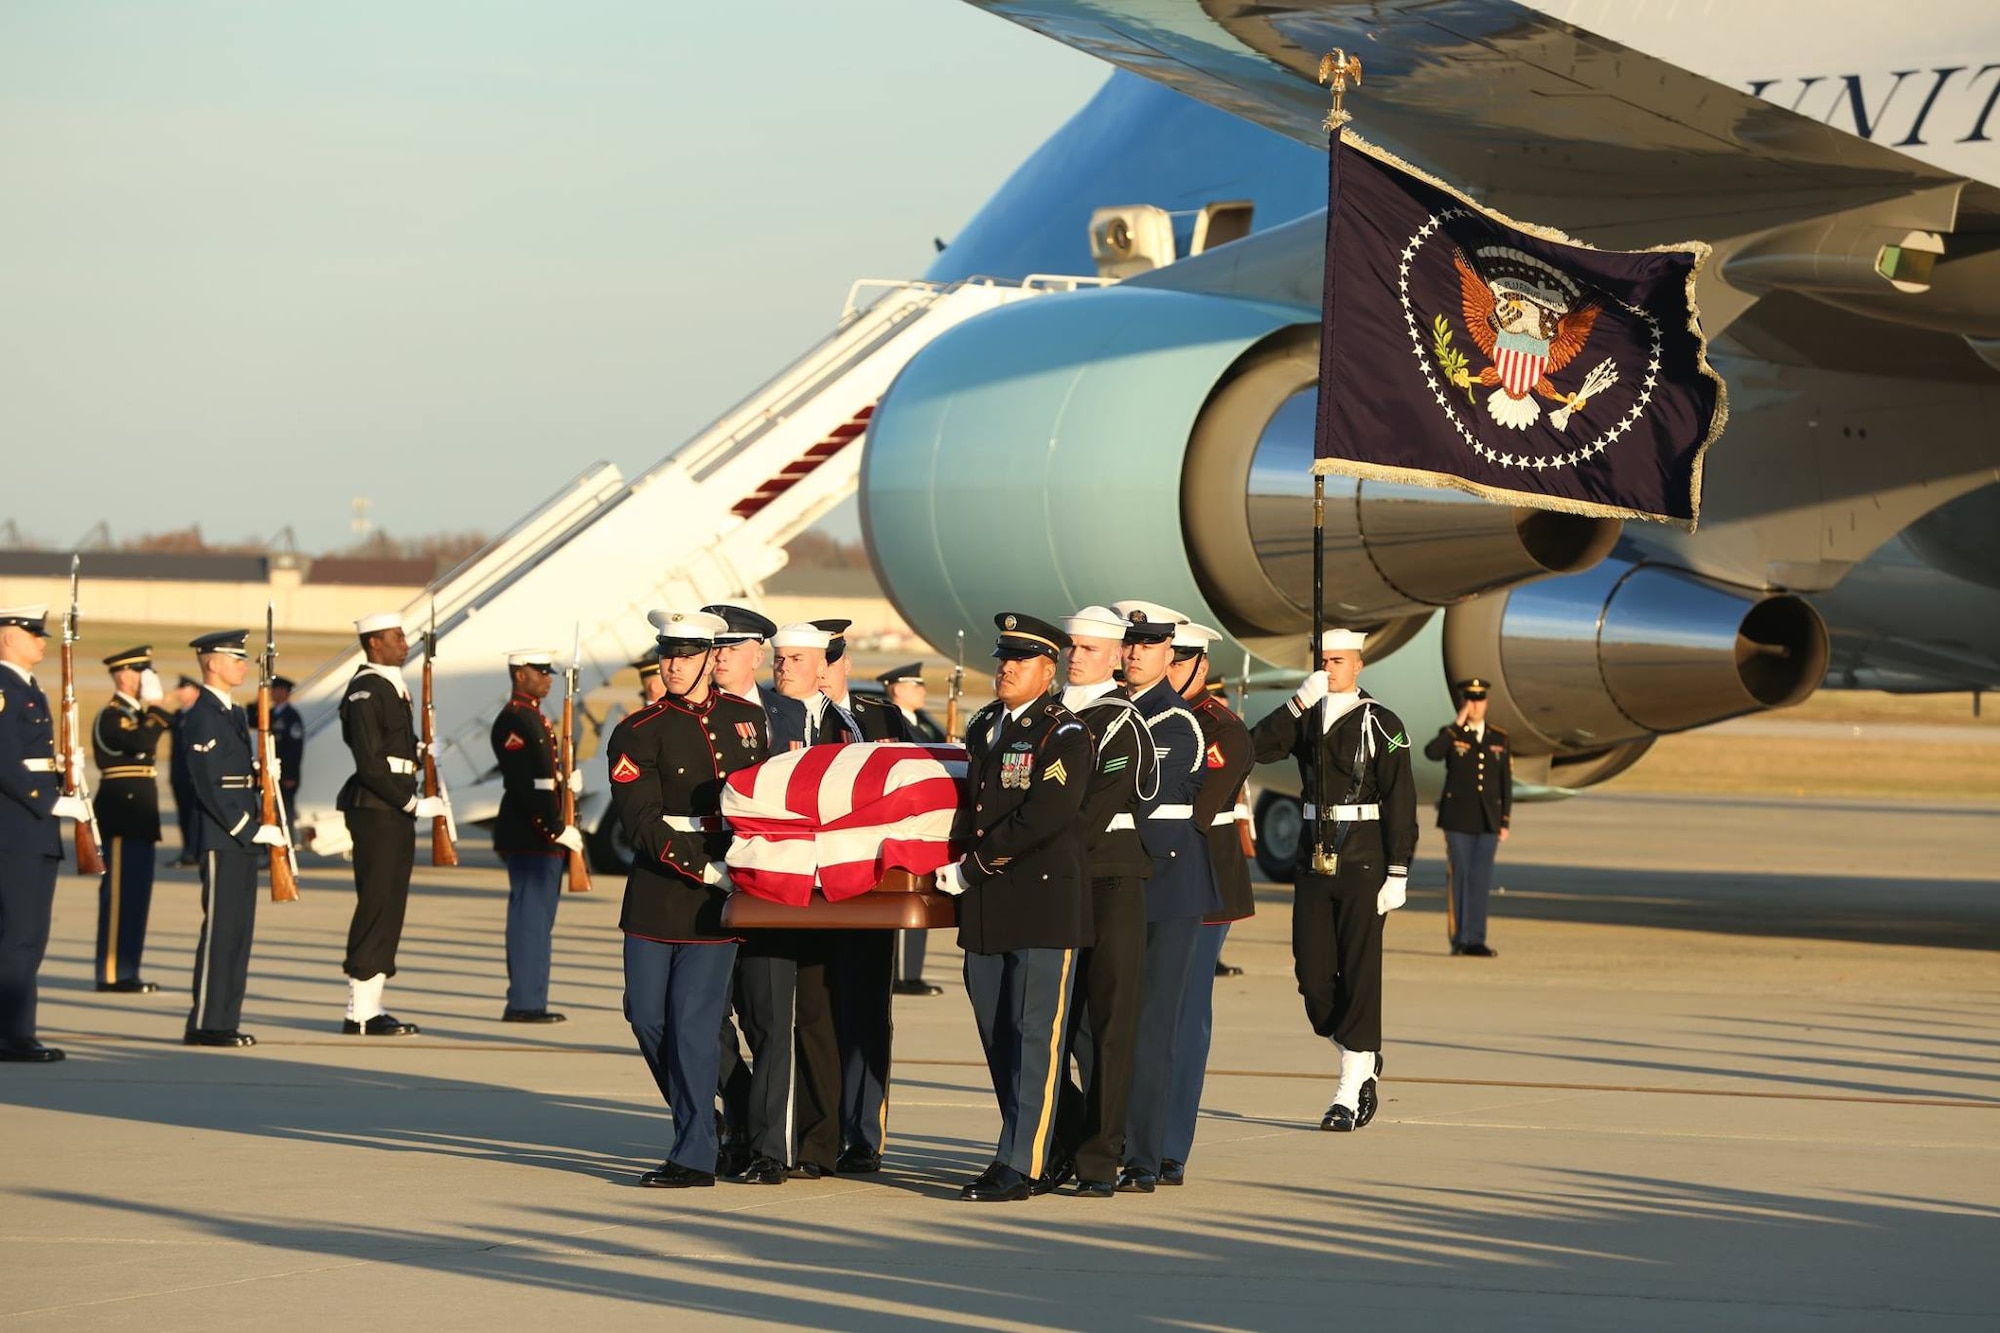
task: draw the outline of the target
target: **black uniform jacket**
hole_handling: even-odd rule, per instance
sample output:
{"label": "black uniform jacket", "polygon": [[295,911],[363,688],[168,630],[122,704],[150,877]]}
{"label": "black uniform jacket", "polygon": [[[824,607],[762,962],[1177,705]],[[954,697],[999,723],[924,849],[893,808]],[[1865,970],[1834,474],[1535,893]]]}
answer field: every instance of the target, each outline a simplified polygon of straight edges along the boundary
{"label": "black uniform jacket", "polygon": [[[1256,762],[1267,763],[1292,755],[1299,764],[1304,802],[1318,804],[1311,738],[1320,736],[1325,750],[1325,768],[1335,805],[1374,804],[1380,807],[1378,820],[1342,825],[1337,849],[1345,879],[1351,866],[1385,875],[1392,871],[1407,873],[1417,842],[1416,806],[1407,733],[1397,716],[1361,691],[1361,701],[1323,732],[1317,705],[1310,720],[1303,719],[1293,699],[1258,723],[1251,732]],[[1296,865],[1301,872],[1309,870],[1312,847],[1309,825],[1301,840]]]}
{"label": "black uniform jacket", "polygon": [[1438,827],[1449,832],[1494,833],[1507,827],[1511,814],[1512,792],[1511,748],[1505,731],[1487,724],[1481,737],[1470,728],[1448,724],[1426,745],[1425,757],[1445,764],[1445,780],[1438,804]]}
{"label": "black uniform jacket", "polygon": [[847,707],[859,726],[862,741],[911,741],[919,739],[912,732],[899,709],[877,696],[850,694]]}
{"label": "black uniform jacket", "polygon": [[1093,742],[1081,721],[1051,697],[1028,704],[1018,719],[1007,719],[996,739],[991,731],[1004,710],[998,700],[976,714],[967,727],[969,810],[962,807],[954,838],[969,849],[960,867],[967,887],[958,900],[959,946],[972,953],[995,954],[1030,948],[1075,948],[1091,943],[1089,903],[1084,858],[1086,834],[1081,815],[1094,763]]}
{"label": "black uniform jacket", "polygon": [[8,665],[0,665],[0,854],[62,856],[61,822],[51,815],[61,789],[61,774],[56,770],[53,716],[48,700],[38,684],[25,679]]}
{"label": "black uniform jacket", "polygon": [[945,744],[947,740],[942,726],[925,711],[918,710],[912,715],[907,715],[902,718],[907,735],[906,739],[914,743],[933,744]]}
{"label": "black uniform jacket", "polygon": [[172,715],[158,706],[147,707],[124,695],[117,695],[97,716],[92,733],[93,757],[101,778],[93,801],[100,834],[155,843],[162,839],[155,755],[162,739],[172,726]]}
{"label": "black uniform jacket", "polygon": [[[734,696],[713,689],[698,705],[670,695],[625,718],[614,730],[607,747],[613,804],[636,854],[628,878],[619,927],[626,933],[669,943],[733,939],[720,923],[724,894],[719,884],[709,883],[711,862],[721,862],[731,839],[718,818],[723,784],[728,774],[762,761],[768,755],[763,709]],[[689,828],[696,821],[713,827]]]}
{"label": "black uniform jacket", "polygon": [[279,785],[283,791],[295,793],[301,784],[305,741],[305,730],[302,717],[296,708],[289,701],[272,709],[271,720],[280,777]]}
{"label": "black uniform jacket", "polygon": [[411,704],[391,679],[366,666],[355,673],[339,708],[343,737],[354,759],[355,770],[337,793],[336,808],[344,812],[354,810],[389,810],[413,815],[420,787],[420,767]]}
{"label": "black uniform jacket", "polygon": [[775,754],[803,747],[806,727],[806,712],[804,702],[780,694],[775,688],[759,684],[757,702],[766,716],[766,732],[770,753]]}
{"label": "black uniform jacket", "polygon": [[1221,899],[1221,909],[1209,917],[1210,922],[1235,921],[1255,915],[1255,904],[1249,871],[1234,810],[1242,785],[1254,763],[1248,727],[1218,698],[1211,694],[1195,702],[1194,707],[1206,740],[1203,783],[1195,804],[1195,823],[1205,831],[1211,865]]}
{"label": "black uniform jacket", "polygon": [[503,794],[492,832],[495,851],[502,855],[567,855],[553,840],[562,832],[560,796],[556,786],[557,735],[554,727],[543,713],[538,700],[515,693],[494,720],[490,732],[490,743],[503,780]]}
{"label": "black uniform jacket", "polygon": [[191,798],[192,777],[186,761],[186,745],[182,734],[189,709],[178,709],[171,716],[171,741],[169,771],[171,784],[175,791],[177,801]]}
{"label": "black uniform jacket", "polygon": [[1151,733],[1158,765],[1158,780],[1149,796],[1142,790],[1141,836],[1152,856],[1152,873],[1147,886],[1147,921],[1210,915],[1221,909],[1204,833],[1195,822],[1193,809],[1203,782],[1206,745],[1200,726],[1187,702],[1162,679],[1133,700]]}
{"label": "black uniform jacket", "polygon": [[1117,877],[1144,880],[1152,874],[1153,860],[1139,835],[1140,791],[1151,788],[1157,768],[1152,739],[1138,710],[1116,689],[1076,709],[1076,714],[1090,732],[1096,755],[1084,807],[1087,872],[1093,879]]}
{"label": "black uniform jacket", "polygon": [[259,823],[260,805],[255,756],[248,719],[241,707],[226,703],[205,686],[193,705],[187,708],[181,734],[186,746],[194,794],[200,813],[193,849],[199,854],[250,848]]}

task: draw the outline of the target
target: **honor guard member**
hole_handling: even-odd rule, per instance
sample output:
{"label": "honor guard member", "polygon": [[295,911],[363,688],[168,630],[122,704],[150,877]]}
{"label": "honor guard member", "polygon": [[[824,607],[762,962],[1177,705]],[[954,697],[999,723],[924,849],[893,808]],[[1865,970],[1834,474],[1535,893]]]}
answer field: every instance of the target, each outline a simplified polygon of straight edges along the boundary
{"label": "honor guard member", "polygon": [[[492,840],[507,869],[509,888],[505,935],[508,988],[501,1021],[542,1024],[563,1022],[566,1015],[548,1010],[553,930],[569,852],[584,850],[580,830],[562,821],[557,769],[557,737],[540,704],[550,692],[555,674],[553,650],[519,650],[506,656],[512,694],[490,729],[490,744],[503,781],[503,792]],[[581,771],[571,773],[572,790],[581,790]]]}
{"label": "honor guard member", "polygon": [[1194,824],[1205,836],[1209,861],[1222,906],[1204,920],[1185,989],[1168,1097],[1167,1122],[1159,1184],[1182,1185],[1195,1136],[1213,1026],[1213,989],[1231,922],[1254,915],[1254,896],[1238,823],[1238,796],[1254,761],[1247,727],[1208,686],[1209,645],[1221,637],[1218,631],[1193,623],[1177,626],[1169,678],[1194,712],[1205,739],[1202,783],[1195,801]]}
{"label": "honor guard member", "polygon": [[174,690],[175,710],[172,715],[169,761],[170,784],[181,842],[181,852],[173,864],[177,867],[193,867],[198,863],[194,848],[194,835],[198,813],[187,763],[186,747],[181,734],[188,710],[199,696],[203,684],[197,679],[182,674]]}
{"label": "honor guard member", "polygon": [[959,1193],[967,1201],[1015,1201],[1052,1189],[1063,1179],[1053,1168],[1056,1092],[1064,1061],[1077,951],[1090,940],[1090,908],[1085,878],[1083,808],[1095,760],[1088,730],[1078,718],[1051,695],[1059,654],[1071,645],[1064,630],[1023,613],[997,615],[995,699],[967,724],[968,776],[974,807],[961,811],[954,840],[969,849],[963,859],[939,869],[938,889],[957,895],[965,983],[1002,1117],[994,1162]]}
{"label": "honor guard member", "polygon": [[1064,1079],[1060,1121],[1064,1155],[1073,1166],[1079,1197],[1110,1197],[1114,1192],[1124,1151],[1129,1097],[1143,990],[1146,937],[1146,883],[1154,863],[1138,832],[1143,793],[1153,791],[1159,778],[1153,742],[1143,717],[1115,680],[1127,625],[1123,617],[1106,606],[1085,606],[1062,624],[1071,641],[1063,703],[1091,732],[1095,757],[1083,808],[1086,871],[1093,939],[1080,955],[1070,1040],[1081,1087]]}
{"label": "honor guard member", "polygon": [[1203,831],[1193,820],[1205,770],[1206,741],[1196,717],[1168,679],[1173,659],[1173,636],[1187,617],[1151,602],[1125,601],[1112,607],[1127,620],[1122,656],[1127,692],[1147,723],[1158,759],[1159,781],[1142,800],[1140,834],[1152,857],[1152,872],[1147,882],[1147,937],[1140,1019],[1129,1104],[1124,1164],[1117,1187],[1121,1192],[1152,1192],[1159,1180],[1168,1126],[1168,1093],[1178,1041],[1179,1023],[1204,920],[1220,907]]}
{"label": "honor guard member", "polygon": [[661,666],[657,655],[650,653],[631,664],[639,676],[639,695],[642,707],[656,703],[665,692],[661,677]]}
{"label": "honor guard member", "polygon": [[50,703],[30,672],[42,659],[46,647],[45,606],[0,608],[0,1062],[46,1063],[65,1059],[63,1050],[42,1046],[36,1037],[37,976],[48,943],[55,886],[62,853],[61,818],[88,818],[88,810],[79,798],[62,796]]}
{"label": "honor guard member", "polygon": [[296,798],[301,783],[305,745],[305,730],[301,716],[290,700],[296,682],[284,676],[275,676],[271,682],[272,705],[271,722],[278,765],[278,785],[284,808],[285,822],[288,829],[294,826]]}
{"label": "honor guard member", "polygon": [[[914,743],[943,744],[946,740],[942,727],[923,710],[926,694],[921,662],[912,662],[879,674],[875,678],[883,687],[885,700],[901,718],[906,738]],[[923,972],[927,949],[928,931],[916,930],[898,932],[893,994],[922,997],[942,995],[942,988],[924,980]]]}
{"label": "honor guard member", "polygon": [[761,761],[766,756],[762,710],[713,688],[714,635],[727,627],[719,615],[692,611],[653,614],[666,693],[659,702],[622,720],[606,745],[614,806],[635,852],[619,920],[624,939],[624,1010],[639,1048],[674,1119],[673,1144],[663,1164],[640,1177],[643,1185],[666,1188],[714,1185],[719,1148],[715,1110],[720,1055],[718,1036],[726,1015],[737,943],[720,922],[729,880],[723,862],[730,838],[719,816],[722,789],[728,774]]}
{"label": "honor guard member", "polygon": [[720,689],[764,709],[767,721],[766,735],[772,754],[793,748],[792,742],[802,740],[805,724],[805,707],[799,700],[786,697],[773,686],[762,684],[758,678],[767,657],[767,648],[779,627],[766,617],[750,609],[729,604],[716,604],[703,607],[704,612],[722,617],[729,628],[717,635],[715,678]]}
{"label": "honor guard member", "polygon": [[193,970],[193,1001],[183,1038],[186,1045],[231,1048],[255,1045],[254,1038],[239,1029],[257,906],[258,847],[286,845],[283,829],[261,824],[256,755],[248,719],[231,694],[248,677],[247,630],[217,631],[192,640],[204,686],[182,725],[198,810],[195,843],[201,869],[203,914]]}
{"label": "honor guard member", "polygon": [[400,1021],[383,1009],[382,998],[387,980],[394,975],[414,863],[417,822],[445,814],[444,800],[420,795],[418,743],[409,690],[400,670],[409,655],[406,636],[398,614],[379,613],[354,622],[367,661],[351,678],[339,709],[343,736],[356,767],[335,798],[352,838],[357,899],[348,934],[344,967],[350,995],[342,1032],[349,1035],[397,1037],[417,1034],[418,1025]]}
{"label": "honor guard member", "polygon": [[1426,758],[1445,764],[1445,778],[1437,808],[1437,826],[1444,832],[1449,866],[1448,937],[1452,955],[1495,957],[1498,953],[1486,943],[1488,901],[1497,846],[1508,838],[1512,798],[1511,750],[1506,732],[1487,723],[1488,684],[1476,676],[1456,684],[1461,702],[1456,717],[1425,746]]}
{"label": "honor guard member", "polygon": [[[892,1004],[897,932],[890,930],[845,930],[826,933],[827,981],[831,996],[840,1062],[840,1115],[843,1149],[835,1168],[844,1175],[879,1171],[886,1141],[888,1088],[891,1069],[893,1034]],[[852,659],[847,656],[844,632],[853,622],[842,619],[824,619],[811,622],[830,635],[821,687],[835,709],[852,722],[862,741],[908,741],[910,737],[900,712],[881,698],[851,694]]]}
{"label": "honor guard member", "polygon": [[[1252,728],[1255,760],[1265,764],[1292,755],[1300,769],[1306,826],[1299,848],[1294,883],[1293,946],[1297,979],[1314,1032],[1332,1041],[1339,1059],[1338,1087],[1320,1128],[1345,1132],[1367,1126],[1378,1107],[1377,1081],[1381,1073],[1381,1004],[1383,917],[1406,901],[1408,870],[1418,839],[1408,737],[1399,718],[1357,687],[1365,634],[1344,628],[1322,632],[1320,669],[1308,676],[1291,699]],[[1324,768],[1328,791],[1317,790],[1318,773]]]}
{"label": "honor guard member", "polygon": [[152,993],[159,987],[138,977],[154,881],[155,849],[162,837],[155,751],[172,725],[172,716],[161,705],[165,692],[152,663],[150,646],[140,646],[105,658],[115,695],[97,716],[92,733],[93,757],[101,778],[92,803],[104,846],[105,871],[100,880],[94,980],[98,992]]}

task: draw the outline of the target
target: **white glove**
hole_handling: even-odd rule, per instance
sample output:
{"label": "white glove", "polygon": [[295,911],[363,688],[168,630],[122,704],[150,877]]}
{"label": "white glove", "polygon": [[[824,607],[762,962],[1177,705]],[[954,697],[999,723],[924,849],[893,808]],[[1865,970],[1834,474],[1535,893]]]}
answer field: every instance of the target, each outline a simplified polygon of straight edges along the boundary
{"label": "white glove", "polygon": [[417,799],[412,814],[419,820],[443,817],[447,812],[446,804],[442,797],[422,796]]}
{"label": "white glove", "polygon": [[149,668],[141,672],[139,687],[139,699],[141,703],[150,705],[162,703],[165,697],[161,680],[155,669]]}
{"label": "white glove", "polygon": [[288,847],[290,844],[283,828],[276,825],[260,825],[253,836],[252,841],[253,845],[261,845],[275,847]]}
{"label": "white glove", "polygon": [[1325,670],[1317,670],[1306,677],[1293,697],[1302,712],[1311,709],[1328,695],[1328,678]]}
{"label": "white glove", "polygon": [[962,895],[966,890],[967,886],[964,881],[961,869],[961,863],[953,862],[939,867],[935,873],[935,887],[937,891],[954,897]]}
{"label": "white glove", "polygon": [[283,770],[281,761],[274,755],[269,758],[269,764],[272,775],[273,781],[281,781],[283,777]]}
{"label": "white glove", "polygon": [[1388,912],[1404,906],[1407,898],[1407,874],[1393,874],[1386,879],[1377,896],[1377,914],[1385,916]]}
{"label": "white glove", "polygon": [[556,837],[554,841],[558,845],[572,852],[582,852],[585,848],[583,836],[577,826],[571,825],[565,827]]}
{"label": "white glove", "polygon": [[709,861],[703,870],[703,883],[719,887],[726,892],[733,891],[733,881],[725,864],[718,861]]}
{"label": "white glove", "polygon": [[90,816],[89,806],[81,797],[73,795],[59,795],[51,811],[51,816],[57,818],[66,818],[81,821],[87,820]]}
{"label": "white glove", "polygon": [[582,771],[578,769],[572,769],[567,778],[567,785],[569,790],[572,794],[581,795],[584,789],[584,781]]}

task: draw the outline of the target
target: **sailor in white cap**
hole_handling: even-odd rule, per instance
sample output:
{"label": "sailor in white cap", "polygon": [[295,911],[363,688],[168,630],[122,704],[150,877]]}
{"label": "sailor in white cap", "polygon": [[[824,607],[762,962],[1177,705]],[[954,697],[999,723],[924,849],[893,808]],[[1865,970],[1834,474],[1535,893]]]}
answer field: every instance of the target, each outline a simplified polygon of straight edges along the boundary
{"label": "sailor in white cap", "polygon": [[704,611],[653,612],[665,692],[658,702],[623,719],[606,744],[613,806],[635,853],[626,883],[619,928],[624,932],[625,1013],[643,1057],[674,1117],[673,1143],[662,1166],[642,1174],[641,1184],[662,1189],[713,1185],[720,1150],[714,1108],[720,1066],[719,1034],[726,1014],[737,943],[720,921],[729,880],[723,862],[730,836],[720,817],[721,790],[726,775],[761,761],[767,754],[763,710],[714,687],[715,636],[727,628],[723,617]]}
{"label": "sailor in white cap", "polygon": [[400,672],[409,651],[400,615],[386,611],[359,619],[354,625],[366,660],[349,682],[339,707],[343,738],[356,766],[335,797],[350,836],[357,898],[349,929],[343,969],[348,980],[348,1004],[341,1031],[351,1036],[398,1037],[417,1034],[418,1025],[402,1022],[382,1008],[386,981],[394,975],[414,862],[416,824],[445,814],[443,799],[421,795],[418,742],[409,689]]}
{"label": "sailor in white cap", "polygon": [[[494,846],[506,867],[509,886],[505,939],[508,988],[501,1021],[542,1024],[564,1022],[565,1014],[548,1009],[553,930],[569,851],[583,851],[582,833],[562,820],[562,798],[558,789],[557,732],[541,708],[552,688],[556,670],[553,649],[527,649],[507,654],[511,696],[490,727],[489,743],[504,784],[500,807],[492,829]],[[571,789],[581,791],[581,771],[570,773]]]}
{"label": "sailor in white cap", "polygon": [[1321,635],[1320,669],[1308,675],[1293,697],[1251,729],[1256,761],[1262,763],[1295,757],[1301,776],[1305,823],[1295,870],[1293,940],[1297,980],[1313,1030],[1333,1043],[1340,1062],[1335,1096],[1319,1127],[1346,1133],[1366,1126],[1377,1112],[1382,1040],[1381,1002],[1383,918],[1403,904],[1418,832],[1408,733],[1399,717],[1357,687],[1366,635],[1351,629],[1329,629]]}

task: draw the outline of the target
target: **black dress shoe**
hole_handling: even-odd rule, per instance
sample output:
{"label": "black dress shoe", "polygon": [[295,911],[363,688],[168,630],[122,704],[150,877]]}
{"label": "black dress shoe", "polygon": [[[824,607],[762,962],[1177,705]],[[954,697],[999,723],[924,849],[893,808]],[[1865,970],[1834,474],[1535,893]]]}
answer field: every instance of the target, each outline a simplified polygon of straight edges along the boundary
{"label": "black dress shoe", "polygon": [[1155,1191],[1159,1177],[1153,1172],[1131,1167],[1121,1169],[1116,1186],[1116,1192],[1151,1193]]}
{"label": "black dress shoe", "polygon": [[1215,977],[1232,977],[1244,975],[1243,968],[1218,959],[1215,968]]}
{"label": "black dress shoe", "polygon": [[386,1013],[381,1013],[363,1022],[343,1020],[342,1033],[346,1035],[362,1035],[374,1037],[399,1037],[416,1035],[421,1031],[417,1024],[403,1022]]}
{"label": "black dress shoe", "polygon": [[0,1062],[15,1063],[50,1063],[62,1061],[67,1057],[62,1049],[42,1046],[38,1043],[0,1045]]}
{"label": "black dress shoe", "polygon": [[545,1024],[561,1023],[566,1021],[566,1014],[545,1009],[510,1009],[503,1010],[501,1021],[512,1023]]}
{"label": "black dress shoe", "polygon": [[1035,1178],[1031,1185],[1031,1193],[1038,1196],[1052,1192],[1066,1184],[1076,1176],[1074,1158],[1064,1157],[1050,1164],[1039,1177]]}
{"label": "black dress shoe", "polygon": [[1464,946],[1453,940],[1450,944],[1450,954],[1453,956],[1460,956],[1464,951]]}
{"label": "black dress shoe", "polygon": [[935,996],[943,994],[942,987],[920,980],[898,980],[893,983],[892,990],[895,995],[920,996]]}
{"label": "black dress shoe", "polygon": [[842,1175],[867,1174],[879,1172],[882,1166],[882,1158],[880,1154],[860,1145],[848,1147],[837,1159],[834,1169],[835,1173]]}
{"label": "black dress shoe", "polygon": [[758,1159],[758,1155],[747,1147],[725,1142],[719,1148],[716,1174],[720,1177],[733,1179],[749,1169]]}
{"label": "black dress shoe", "polygon": [[754,1156],[747,1166],[727,1175],[729,1179],[739,1184],[775,1186],[784,1184],[787,1178],[787,1170],[783,1163],[769,1156]]}
{"label": "black dress shoe", "polygon": [[198,860],[192,855],[182,854],[171,863],[174,868],[195,868],[198,864]]}
{"label": "black dress shoe", "polygon": [[800,1161],[785,1169],[788,1178],[816,1180],[833,1173],[830,1169],[817,1162]]}
{"label": "black dress shoe", "polygon": [[978,1178],[963,1187],[959,1196],[962,1201],[985,1202],[1022,1201],[1032,1197],[1034,1182],[1021,1172],[1013,1168],[996,1163]]}
{"label": "black dress shoe", "polygon": [[1185,1179],[1185,1163],[1172,1159],[1163,1159],[1157,1181],[1160,1186],[1183,1186]]}
{"label": "black dress shoe", "polygon": [[231,1048],[250,1047],[256,1044],[254,1036],[235,1030],[191,1030],[184,1034],[184,1044],[190,1046]]}
{"label": "black dress shoe", "polygon": [[1498,957],[1497,951],[1483,943],[1461,945],[1457,951],[1464,956],[1484,958]]}
{"label": "black dress shoe", "polygon": [[136,979],[126,979],[107,983],[99,982],[95,988],[98,993],[147,994],[157,992],[160,988],[157,983]]}
{"label": "black dress shoe", "polygon": [[1358,1128],[1356,1113],[1343,1106],[1336,1104],[1328,1108],[1319,1126],[1322,1131],[1339,1132],[1351,1132]]}
{"label": "black dress shoe", "polygon": [[715,1177],[712,1173],[700,1171],[667,1161],[659,1168],[643,1173],[639,1181],[642,1186],[654,1188],[712,1187],[715,1183]]}
{"label": "black dress shoe", "polygon": [[1111,1198],[1116,1192],[1115,1182],[1103,1181],[1078,1180],[1074,1194],[1078,1198]]}

